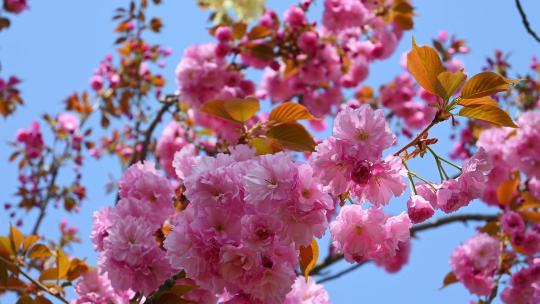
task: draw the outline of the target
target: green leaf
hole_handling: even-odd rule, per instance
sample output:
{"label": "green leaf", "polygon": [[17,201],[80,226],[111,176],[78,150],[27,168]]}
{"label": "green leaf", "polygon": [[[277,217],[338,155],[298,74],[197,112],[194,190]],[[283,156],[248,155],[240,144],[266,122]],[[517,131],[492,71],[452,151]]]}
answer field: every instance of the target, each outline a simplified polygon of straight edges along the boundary
{"label": "green leaf", "polygon": [[466,107],[462,108],[459,113],[460,116],[472,118],[482,120],[500,126],[510,127],[517,128],[517,127],[511,118],[506,112],[499,108],[494,106],[488,105],[475,105],[477,106]]}

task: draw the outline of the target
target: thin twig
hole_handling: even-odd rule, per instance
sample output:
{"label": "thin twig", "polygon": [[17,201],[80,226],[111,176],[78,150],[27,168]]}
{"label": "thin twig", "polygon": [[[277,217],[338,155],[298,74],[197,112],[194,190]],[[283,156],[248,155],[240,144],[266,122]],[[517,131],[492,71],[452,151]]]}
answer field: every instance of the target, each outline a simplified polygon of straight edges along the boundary
{"label": "thin twig", "polygon": [[407,144],[393,154],[394,156],[398,156],[409,148],[414,146],[417,145],[420,140],[424,135],[428,133],[428,132],[433,126],[439,122],[441,122],[436,118],[427,126],[412,140]]}
{"label": "thin twig", "polygon": [[172,106],[178,101],[178,95],[169,95],[166,96],[162,106],[149,126],[144,135],[145,135],[142,145],[140,153],[134,153],[129,165],[133,164],[140,160],[144,160],[148,152],[152,137],[154,131],[157,126],[161,120],[163,116],[169,109]]}
{"label": "thin twig", "polygon": [[5,264],[16,267],[21,274],[30,281],[30,282],[43,291],[53,296],[62,302],[68,304],[66,303],[70,303],[63,297],[58,293],[52,292],[51,290],[41,283],[33,278],[20,267],[17,265],[12,263],[11,261],[7,260],[0,256],[0,261],[4,263]]}
{"label": "thin twig", "polygon": [[317,280],[317,283],[324,283],[324,282],[336,279],[348,273],[353,271],[367,263],[367,260],[366,262],[362,262],[354,264],[354,265],[347,268],[343,270],[332,275],[327,276]]}
{"label": "thin twig", "polygon": [[[46,214],[47,207],[49,202],[52,198],[53,194],[53,189],[55,185],[56,177],[57,179],[60,164],[55,162],[53,162],[53,170],[51,175],[51,179],[47,187],[47,194],[44,200],[40,202],[40,209],[38,217],[36,221],[32,230],[32,234],[36,235],[37,234],[41,224]],[[60,162],[59,159],[58,162]]]}
{"label": "thin twig", "polygon": [[[453,215],[437,219],[430,222],[413,226],[410,231],[412,237],[419,232],[442,226],[449,224],[456,223],[460,222],[465,223],[472,221],[485,221],[485,222],[497,219],[497,215],[469,214],[465,214],[461,215]],[[345,257],[341,254],[330,254],[319,264],[315,266],[311,272],[311,275],[320,275],[323,270],[340,261]],[[352,269],[354,266],[350,266],[351,269],[342,271],[343,273],[336,277],[336,278],[353,270],[358,268],[359,266]],[[333,279],[332,276],[322,278],[326,281]],[[361,265],[364,263],[359,263]],[[335,274],[338,275],[339,273]]]}
{"label": "thin twig", "polygon": [[498,262],[497,273],[496,280],[495,278],[495,283],[492,289],[489,297],[485,303],[487,304],[491,304],[496,297],[498,293],[498,289],[499,283],[504,273],[503,267],[504,265],[504,254],[505,243],[504,238],[500,243],[500,254]]}
{"label": "thin twig", "polygon": [[521,4],[520,0],[515,0],[516,6],[520,14],[522,21],[523,24],[526,30],[534,39],[535,40],[540,43],[540,38],[536,32],[531,28],[530,24],[523,8]]}
{"label": "thin twig", "polygon": [[176,283],[177,280],[181,279],[186,277],[186,274],[184,270],[181,271],[175,274],[170,278],[165,281],[159,288],[151,293],[146,299],[143,303],[144,304],[155,304],[159,297],[163,292],[168,290],[172,288]]}

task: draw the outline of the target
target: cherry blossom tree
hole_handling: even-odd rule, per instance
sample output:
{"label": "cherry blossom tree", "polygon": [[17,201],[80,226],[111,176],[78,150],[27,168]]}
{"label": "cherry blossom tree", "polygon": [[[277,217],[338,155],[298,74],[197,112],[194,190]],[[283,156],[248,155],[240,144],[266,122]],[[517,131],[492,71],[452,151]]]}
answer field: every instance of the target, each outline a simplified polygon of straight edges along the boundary
{"label": "cherry blossom tree", "polygon": [[[148,9],[162,1],[131,0],[114,11],[117,53],[105,56],[89,79],[89,89],[66,97],[64,113],[47,113],[13,135],[10,161],[19,168],[16,202],[3,205],[12,220],[8,235],[0,236],[0,293],[15,294],[19,303],[331,303],[323,283],[340,277],[370,262],[389,273],[397,272],[407,265],[414,235],[456,222],[473,223],[478,233],[449,253],[449,273],[440,280],[443,287],[459,282],[471,293],[474,303],[492,303],[497,297],[504,303],[540,303],[540,64],[533,57],[530,72],[515,74],[502,50],[489,57],[482,71],[468,71],[460,58],[470,51],[464,40],[441,31],[428,46],[414,41],[402,61],[402,72],[378,88],[364,84],[374,62],[385,60],[394,53],[405,31],[414,28],[415,9],[410,0],[321,0],[324,12],[316,19],[309,19],[314,0],[301,0],[280,13],[267,8],[264,0],[197,0],[200,7],[208,12],[210,41],[186,47],[173,75],[161,75],[160,68],[172,50],[152,42],[147,36],[159,34],[164,22],[158,17],[149,15]],[[106,158],[116,158],[123,168],[120,180],[106,186],[116,194],[116,200],[94,213],[90,238],[99,257],[96,265],[89,265],[83,256],[69,250],[70,244],[81,241],[76,228],[60,222],[61,239],[54,241],[41,233],[43,220],[49,212],[77,212],[87,198],[83,178],[87,158]],[[16,76],[0,77],[0,113],[7,119],[24,104]],[[24,13],[29,7],[25,0],[5,0],[0,17],[0,30],[8,30],[15,15]],[[448,156],[438,150],[437,142],[448,139],[434,137],[431,131],[436,124],[454,130],[454,149]],[[470,204],[488,204],[497,212],[473,214],[453,213]],[[433,181],[415,172],[412,159],[434,171],[441,178]],[[386,207],[402,196],[408,201],[399,214],[390,214]],[[537,39],[518,0],[517,7],[528,32]],[[165,81],[176,81],[177,91],[164,93]],[[344,259],[351,267],[337,272],[333,265]],[[319,249],[323,235],[330,234],[330,247]],[[25,215],[34,209],[39,216],[31,223]],[[327,130],[329,135],[317,140],[312,134]],[[253,78],[251,71],[259,71],[260,78]]]}

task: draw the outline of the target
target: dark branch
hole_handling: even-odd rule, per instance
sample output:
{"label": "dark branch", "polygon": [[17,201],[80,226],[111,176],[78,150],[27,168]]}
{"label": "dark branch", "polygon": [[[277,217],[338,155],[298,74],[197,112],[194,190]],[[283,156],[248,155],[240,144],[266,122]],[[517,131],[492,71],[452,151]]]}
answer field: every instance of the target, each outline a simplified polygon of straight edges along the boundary
{"label": "dark branch", "polygon": [[522,22],[524,26],[527,31],[534,39],[535,40],[540,43],[540,38],[536,32],[531,28],[530,24],[523,8],[521,4],[520,0],[515,0],[516,6],[518,10],[522,20]]}
{"label": "dark branch", "polygon": [[[437,219],[430,222],[413,226],[410,231],[412,236],[419,232],[446,225],[448,224],[460,222],[465,223],[473,221],[483,221],[485,222],[497,219],[497,215],[468,214],[467,214],[462,215],[453,215]],[[327,268],[343,259],[343,254],[330,254],[319,264],[315,266],[311,272],[311,275],[319,275]],[[337,278],[354,270],[365,264],[365,262],[356,264],[338,273],[321,278],[318,282],[322,282],[331,280]]]}
{"label": "dark branch", "polygon": [[186,274],[184,270],[181,271],[175,274],[170,278],[165,281],[159,288],[151,293],[146,299],[143,303],[144,304],[157,304],[160,296],[163,292],[165,292],[169,290],[173,287],[175,286],[177,280],[182,279],[186,277]]}
{"label": "dark branch", "polygon": [[130,161],[129,165],[133,164],[140,160],[145,160],[146,156],[147,156],[151,141],[153,133],[155,129],[161,120],[164,114],[168,111],[170,107],[177,103],[178,99],[178,95],[168,95],[163,99],[163,104],[159,111],[154,118],[150,124],[144,135],[144,139],[140,153],[135,153]]}
{"label": "dark branch", "polygon": [[427,134],[430,129],[440,121],[436,118],[427,126],[412,140],[407,144],[393,154],[394,156],[398,156],[409,148],[417,145],[423,137]]}
{"label": "dark branch", "polygon": [[49,288],[37,280],[33,278],[18,265],[15,263],[0,256],[0,263],[1,263],[5,264],[6,268],[11,270],[13,268],[17,269],[17,272],[21,274],[27,279],[34,285],[38,288],[56,298],[63,303],[67,304],[69,303],[60,293],[56,291],[52,288]]}
{"label": "dark branch", "polygon": [[317,280],[317,283],[324,283],[324,282],[339,278],[340,277],[348,273],[353,271],[367,263],[367,261],[365,262],[357,263],[343,270],[332,275],[327,276],[320,278],[322,279]]}
{"label": "dark branch", "polygon": [[421,231],[422,231],[452,223],[459,222],[466,223],[472,221],[491,221],[497,219],[497,215],[468,214],[462,215],[454,215],[437,219],[427,223],[416,225],[411,228],[411,235],[413,235]]}

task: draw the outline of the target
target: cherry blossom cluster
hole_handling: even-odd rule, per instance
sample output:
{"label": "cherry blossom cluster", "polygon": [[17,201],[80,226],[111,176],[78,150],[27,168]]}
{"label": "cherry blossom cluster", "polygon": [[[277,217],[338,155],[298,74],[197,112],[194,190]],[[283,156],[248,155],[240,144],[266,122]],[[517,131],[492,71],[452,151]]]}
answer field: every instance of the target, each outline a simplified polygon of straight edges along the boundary
{"label": "cherry blossom cluster", "polygon": [[[27,211],[34,208],[40,209],[44,208],[43,198],[55,199],[54,207],[58,208],[63,200],[63,208],[68,211],[77,211],[79,204],[86,196],[85,188],[81,183],[82,178],[81,169],[84,158],[83,153],[86,147],[83,133],[80,128],[79,117],[69,112],[64,112],[54,118],[44,115],[46,124],[50,129],[56,144],[51,145],[45,142],[41,124],[37,121],[33,121],[27,129],[22,128],[17,131],[16,138],[11,144],[15,150],[10,157],[10,161],[18,161],[19,169],[18,181],[20,185],[17,194],[20,198],[17,207]],[[56,179],[59,168],[69,162],[73,163],[74,177],[72,182],[62,187]],[[13,204],[7,202],[4,206],[6,210],[12,209]],[[18,213],[14,210],[9,214],[13,219]],[[18,226],[22,225],[22,219],[16,221]]]}
{"label": "cherry blossom cluster", "polygon": [[132,290],[148,295],[173,274],[165,253],[160,247],[155,238],[154,234],[160,229],[167,218],[174,213],[173,201],[173,189],[168,180],[158,174],[152,162],[136,163],[125,171],[119,183],[120,193],[120,199],[115,207],[102,209],[95,214],[91,238],[96,250],[100,255],[99,264],[101,273],[106,273],[114,289],[126,291]]}
{"label": "cherry blossom cluster", "polygon": [[[242,98],[255,93],[255,83],[243,78],[245,68],[265,69],[260,89],[257,93],[260,98],[267,97],[273,102],[278,103],[297,98],[317,117],[336,112],[343,98],[342,89],[355,87],[367,77],[369,66],[373,61],[387,58],[393,53],[405,27],[387,19],[380,11],[389,12],[392,5],[359,1],[340,1],[326,0],[324,4],[323,20],[321,24],[308,20],[307,13],[313,1],[303,1],[297,5],[293,5],[285,12],[282,24],[276,12],[267,8],[250,30],[242,23],[221,22],[211,31],[219,44],[195,45],[185,50],[184,55],[176,70],[176,79],[178,83],[180,96],[195,110],[199,109],[204,102],[215,99]],[[232,125],[195,111],[195,118],[197,123],[212,130],[230,141]],[[227,7],[241,5],[235,1],[224,2],[222,6],[209,0],[205,5],[214,9],[218,15]],[[253,8],[259,5],[259,0],[252,4],[240,6]]]}
{"label": "cherry blossom cluster", "polygon": [[473,293],[486,296],[490,295],[492,290],[495,285],[494,278],[495,273],[498,269],[499,257],[501,253],[499,241],[484,233],[480,233],[475,236],[453,251],[450,262],[454,275]]}
{"label": "cherry blossom cluster", "polygon": [[516,171],[522,171],[527,177],[530,192],[536,197],[540,198],[539,182],[540,178],[540,136],[537,129],[540,119],[540,113],[537,111],[529,111],[521,114],[518,120],[519,129],[515,130],[504,128],[491,128],[482,132],[477,142],[477,146],[485,150],[492,158],[494,167],[488,178],[487,182],[483,187],[483,192],[482,199],[487,203],[491,205],[498,205],[503,203],[498,201],[497,194],[497,190],[500,184],[511,177],[512,173]]}
{"label": "cherry blossom cluster", "polygon": [[195,156],[184,148],[177,153],[173,164],[185,187],[185,195],[189,202],[187,208],[175,216],[172,229],[164,243],[168,257],[173,267],[185,270],[188,276],[199,286],[220,295],[225,289],[232,299],[249,299],[249,303],[282,303],[296,278],[297,252],[300,246],[308,246],[314,237],[322,237],[328,225],[328,219],[335,205],[330,196],[322,192],[320,186],[313,178],[313,170],[308,164],[298,164],[286,153],[255,156],[253,149],[241,145],[231,148],[231,154],[219,154],[215,157]]}
{"label": "cherry blossom cluster", "polygon": [[[468,189],[467,193],[479,193],[486,204],[502,208],[503,214],[500,219],[501,233],[480,233],[454,250],[450,261],[454,275],[472,293],[482,296],[490,296],[497,284],[496,279],[504,273],[512,276],[500,296],[504,303],[536,303],[540,298],[540,293],[538,289],[539,279],[538,255],[540,254],[540,226],[527,216],[529,208],[535,207],[534,202],[540,200],[539,163],[540,155],[539,136],[536,129],[540,122],[540,113],[536,111],[526,111],[521,114],[518,120],[519,129],[501,128],[490,128],[482,131],[476,143],[477,147],[492,160],[493,168],[481,183]],[[508,189],[510,196],[506,197],[501,195],[505,187],[514,187]],[[522,177],[524,182],[519,182]]]}

